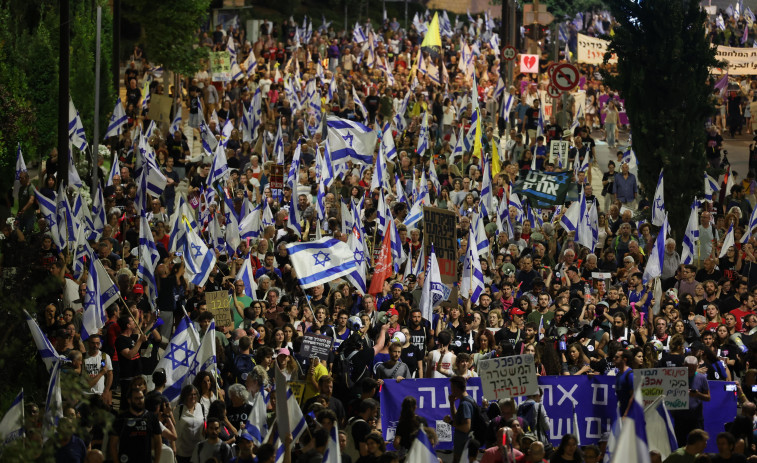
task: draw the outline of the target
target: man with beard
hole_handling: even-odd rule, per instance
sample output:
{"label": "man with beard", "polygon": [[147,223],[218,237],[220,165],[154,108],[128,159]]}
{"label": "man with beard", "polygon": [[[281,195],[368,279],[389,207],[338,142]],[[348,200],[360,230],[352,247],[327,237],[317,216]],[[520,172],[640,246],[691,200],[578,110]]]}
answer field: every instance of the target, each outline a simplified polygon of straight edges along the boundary
{"label": "man with beard", "polygon": [[631,345],[636,345],[636,342],[634,334],[626,325],[626,316],[622,313],[617,313],[613,318],[612,328],[603,334],[598,349],[603,349],[608,345],[610,341],[616,341],[621,342],[624,346]]}
{"label": "man with beard", "polygon": [[717,283],[713,280],[706,280],[704,284],[705,297],[696,304],[695,311],[696,314],[701,314],[705,313],[705,310],[708,305],[713,304],[719,306],[721,301],[718,297],[717,292]]}
{"label": "man with beard", "polygon": [[407,326],[410,336],[410,342],[419,349],[422,358],[424,358],[433,341],[429,328],[426,324],[422,317],[422,313],[420,309],[415,308],[410,311],[408,326]]}
{"label": "man with beard", "polygon": [[162,448],[160,423],[157,417],[152,413],[145,410],[144,394],[141,389],[135,388],[130,391],[128,399],[129,408],[116,418],[110,436],[110,449],[111,461],[118,462],[159,462]]}

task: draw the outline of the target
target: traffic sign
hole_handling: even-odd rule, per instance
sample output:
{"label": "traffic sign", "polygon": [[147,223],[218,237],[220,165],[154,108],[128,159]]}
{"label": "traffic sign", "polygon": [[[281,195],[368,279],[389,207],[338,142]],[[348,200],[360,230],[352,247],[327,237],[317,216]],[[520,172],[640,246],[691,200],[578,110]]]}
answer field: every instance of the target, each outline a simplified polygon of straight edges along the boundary
{"label": "traffic sign", "polygon": [[547,25],[554,21],[554,16],[547,11],[547,5],[539,4],[536,0],[533,4],[523,4],[523,23],[526,24],[535,23]]}
{"label": "traffic sign", "polygon": [[552,79],[553,73],[558,63],[552,63],[548,66],[547,71],[547,73],[551,81]]}
{"label": "traffic sign", "polygon": [[556,87],[551,83],[547,86],[547,92],[549,96],[553,98],[559,98],[562,92]]}
{"label": "traffic sign", "polygon": [[513,46],[509,45],[503,49],[503,56],[505,60],[511,61],[516,58],[517,53],[516,49]]}
{"label": "traffic sign", "polygon": [[579,73],[577,68],[571,64],[567,63],[562,63],[556,66],[552,74],[551,82],[558,90],[565,91],[570,91],[578,84],[579,78]]}

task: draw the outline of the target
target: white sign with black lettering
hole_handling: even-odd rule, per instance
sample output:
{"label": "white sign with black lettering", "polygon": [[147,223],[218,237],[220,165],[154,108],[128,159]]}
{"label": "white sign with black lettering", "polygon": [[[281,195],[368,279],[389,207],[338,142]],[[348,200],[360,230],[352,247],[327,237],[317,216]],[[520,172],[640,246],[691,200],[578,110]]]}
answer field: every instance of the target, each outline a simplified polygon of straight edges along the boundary
{"label": "white sign with black lettering", "polygon": [[507,398],[531,395],[536,393],[539,389],[534,361],[534,355],[527,354],[483,360],[479,360],[478,365],[479,376],[481,377],[484,397],[491,401]]}
{"label": "white sign with black lettering", "polygon": [[550,143],[549,161],[555,165],[561,164],[563,167],[567,166],[568,160],[568,155],[570,148],[570,142],[561,140],[551,140]]}

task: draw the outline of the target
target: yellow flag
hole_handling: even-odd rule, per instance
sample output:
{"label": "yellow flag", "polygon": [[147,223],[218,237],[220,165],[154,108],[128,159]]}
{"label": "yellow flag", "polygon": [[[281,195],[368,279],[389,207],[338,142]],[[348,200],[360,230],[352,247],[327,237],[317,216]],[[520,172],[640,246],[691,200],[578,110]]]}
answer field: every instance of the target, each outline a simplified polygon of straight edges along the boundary
{"label": "yellow flag", "polygon": [[475,136],[472,157],[478,157],[479,160],[483,160],[482,154],[481,129],[481,117],[480,110],[476,109],[476,116],[477,114],[474,138]]}
{"label": "yellow flag", "polygon": [[441,50],[441,41],[438,16],[438,13],[435,13],[432,21],[429,26],[421,46],[421,48],[426,48],[432,50],[437,53]]}
{"label": "yellow flag", "polygon": [[497,148],[498,143],[496,139],[492,139],[492,150],[491,171],[492,179],[501,171],[501,167],[500,160],[498,153],[498,146]]}

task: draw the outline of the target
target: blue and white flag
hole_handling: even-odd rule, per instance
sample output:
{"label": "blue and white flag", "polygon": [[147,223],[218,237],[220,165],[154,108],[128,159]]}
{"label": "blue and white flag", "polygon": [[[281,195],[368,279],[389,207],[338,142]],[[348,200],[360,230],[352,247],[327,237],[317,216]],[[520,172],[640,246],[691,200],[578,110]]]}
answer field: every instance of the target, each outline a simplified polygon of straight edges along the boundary
{"label": "blue and white flag", "polygon": [[190,373],[191,366],[199,347],[199,340],[189,317],[185,315],[178,324],[164,355],[158,363],[155,370],[163,369],[167,377],[166,387],[162,394],[172,402],[178,399],[186,378]]}
{"label": "blue and white flag", "polygon": [[480,210],[476,215],[471,218],[471,227],[473,228],[475,249],[478,255],[485,255],[489,254],[489,246],[490,244],[485,231],[483,210]]}
{"label": "blue and white flag", "polygon": [[211,374],[214,378],[218,377],[217,359],[216,354],[215,320],[211,320],[210,324],[208,328],[200,341],[199,348],[190,365],[190,369],[189,373],[185,379],[184,385],[192,384],[199,373],[205,371]]}
{"label": "blue and white flag", "polygon": [[[51,199],[41,193],[35,188],[35,194],[42,216],[46,219],[53,242],[60,250],[67,246],[65,234],[61,235],[59,228],[57,209],[57,198]],[[65,227],[65,223],[62,223],[63,227]]]}
{"label": "blue and white flag", "polygon": [[640,387],[637,387],[634,394],[634,399],[631,404],[627,415],[622,419],[623,423],[621,431],[615,446],[612,450],[612,456],[611,463],[629,462],[650,463],[649,447],[647,441],[646,423],[643,406],[643,399],[641,395]]}
{"label": "blue and white flag", "polygon": [[451,293],[451,289],[442,282],[438,261],[435,252],[434,247],[432,242],[426,268],[425,278],[419,303],[423,318],[430,321],[433,319],[433,309],[448,298]]}
{"label": "blue and white flag", "polygon": [[150,224],[145,215],[140,217],[139,244],[139,262],[136,275],[138,279],[142,280],[145,292],[144,295],[151,307],[156,308],[155,304],[157,297],[157,285],[155,275],[155,270],[159,260],[159,254],[150,228]]}
{"label": "blue and white flag", "polygon": [[450,156],[450,162],[454,162],[458,156],[462,157],[463,153],[467,150],[465,146],[465,142],[464,127],[461,125],[459,132],[453,152]]}
{"label": "blue and white flag", "polygon": [[718,28],[722,31],[724,31],[726,27],[725,24],[723,16],[719,13],[716,18],[715,23]]}
{"label": "blue and white flag", "polygon": [[387,160],[392,161],[397,158],[397,153],[390,124],[386,123],[384,126],[383,131],[381,138],[381,147]]}
{"label": "blue and white flag", "polygon": [[127,122],[128,118],[126,114],[120,96],[117,101],[110,119],[104,138],[116,137],[122,134],[124,130],[124,126]]}
{"label": "blue and white flag", "polygon": [[69,139],[73,145],[80,151],[86,150],[87,144],[86,137],[82,121],[79,113],[76,109],[71,99],[69,99],[69,116],[68,129]]}
{"label": "blue and white flag", "polygon": [[217,182],[221,182],[230,175],[230,171],[227,162],[224,144],[219,143],[215,151],[207,181],[208,185],[214,184]]}
{"label": "blue and white flag", "polygon": [[107,320],[106,308],[117,301],[119,298],[119,288],[111,279],[99,259],[90,259],[86,285],[86,292],[83,309],[81,335],[82,340],[86,340],[92,335],[98,333],[100,329],[104,326]]}
{"label": "blue and white flag", "polygon": [[502,103],[500,105],[500,117],[502,117],[505,122],[509,121],[510,115],[515,101],[515,97],[512,94],[508,93],[503,97]]}
{"label": "blue and white flag", "polygon": [[24,395],[22,389],[12,402],[8,411],[4,414],[0,424],[0,447],[20,438],[24,437]]}
{"label": "blue and white flag", "polygon": [[182,107],[178,104],[175,109],[175,115],[173,120],[169,128],[169,132],[172,136],[176,131],[180,131],[181,129],[183,119],[182,118]]}
{"label": "blue and white flag", "polygon": [[186,237],[184,248],[185,272],[187,279],[192,283],[198,286],[203,286],[205,283],[216,263],[216,257],[214,251],[209,249],[198,235],[196,229],[189,228],[189,224],[184,222]]}
{"label": "blue and white flag", "polygon": [[40,355],[48,372],[52,371],[55,363],[60,360],[65,361],[65,356],[60,356],[52,346],[48,339],[43,333],[34,319],[29,314],[26,310],[23,311],[33,339]]}
{"label": "blue and white flag", "polygon": [[21,173],[28,172],[23,156],[21,148],[20,141],[17,146],[17,155],[15,171],[15,178],[13,188],[13,196],[17,199],[20,188],[20,179]]}
{"label": "blue and white flag", "polygon": [[726,256],[729,248],[733,247],[735,242],[734,235],[733,224],[731,224],[725,237],[723,241],[721,249],[720,248],[719,258],[722,258]]}
{"label": "blue and white flag", "polygon": [[429,139],[428,116],[428,112],[424,112],[424,113],[418,137],[418,143],[416,151],[419,157],[423,157],[426,151],[429,147]]}
{"label": "blue and white flag", "polygon": [[662,268],[664,260],[665,244],[666,236],[668,229],[668,220],[666,215],[662,225],[658,233],[652,252],[649,254],[647,263],[643,275],[643,281],[646,282],[651,279],[660,277],[662,273]]}
{"label": "blue and white flag", "polygon": [[716,180],[710,176],[705,172],[704,175],[704,199],[708,201],[712,201],[714,193],[720,191],[720,186]]}
{"label": "blue and white flag", "polygon": [[579,105],[576,112],[575,116],[570,128],[571,133],[575,131],[575,129],[579,127],[580,123],[579,119],[584,117],[583,109],[583,105]]}
{"label": "blue and white flag", "polygon": [[169,237],[169,252],[182,251],[186,240],[186,230],[184,226],[185,219],[189,224],[191,228],[196,228],[197,226],[193,213],[186,202],[183,196],[179,196],[179,203],[171,219],[171,231]]}
{"label": "blue and white flag", "polygon": [[117,174],[120,178],[120,166],[118,156],[114,155],[113,161],[106,184],[106,186],[114,186],[114,178]]}
{"label": "blue and white flag", "polygon": [[420,426],[417,436],[413,441],[407,456],[406,461],[414,463],[438,463],[438,459],[428,437],[423,429],[423,426]]}
{"label": "blue and white flag", "polygon": [[681,264],[692,264],[696,254],[695,247],[699,240],[699,227],[698,202],[696,197],[692,204],[689,218],[683,239],[683,245],[681,255]]}
{"label": "blue and white flag", "polygon": [[68,242],[72,242],[76,240],[76,228],[77,224],[74,220],[71,208],[68,199],[65,185],[61,182],[56,197],[56,221],[58,224],[58,232],[60,236],[59,238],[62,243],[61,249],[67,246]]}
{"label": "blue and white flag", "polygon": [[278,123],[278,128],[275,140],[274,141],[273,157],[276,163],[280,165],[284,165],[284,148],[282,130],[280,117]]}
{"label": "blue and white flag", "polygon": [[253,438],[253,443],[260,446],[264,441],[264,437],[268,434],[267,415],[267,405],[271,395],[263,388],[252,397],[251,404],[253,405],[244,428]]}
{"label": "blue and white flag", "polygon": [[414,202],[403,223],[407,228],[413,227],[423,219],[423,208],[425,197],[425,195],[420,195]]}
{"label": "blue and white flag", "polygon": [[665,405],[664,396],[660,396],[645,408],[644,413],[649,450],[651,451],[655,450],[659,452],[663,461],[674,451],[678,448],[677,442],[671,418]]}
{"label": "blue and white flag", "polygon": [[587,204],[584,191],[582,189],[579,202],[579,217],[575,240],[580,244],[588,248],[593,252],[598,240],[598,218],[595,201]]}
{"label": "blue and white flag", "polygon": [[290,196],[290,201],[288,209],[288,222],[287,224],[288,228],[292,230],[300,237],[302,236],[302,228],[297,208],[297,204],[294,193]]}
{"label": "blue and white flag", "polygon": [[68,180],[70,185],[77,188],[80,188],[84,185],[79,175],[73,160],[73,155],[69,146],[68,153],[69,166],[68,169]]}
{"label": "blue and white flag", "polygon": [[478,249],[476,249],[477,237],[472,224],[471,224],[464,262],[463,263],[462,278],[460,288],[461,297],[465,299],[470,299],[472,303],[476,304],[480,296],[484,290],[484,279],[480,262]]}
{"label": "blue and white flag", "polygon": [[371,129],[360,123],[332,116],[328,116],[327,121],[329,150],[330,148],[331,161],[334,165],[351,161],[365,165],[369,165],[373,164],[373,155],[377,139],[376,135]]}
{"label": "blue and white flag", "polygon": [[579,224],[581,220],[581,210],[579,201],[575,201],[571,203],[571,204],[562,216],[560,220],[560,225],[568,232],[577,231]]}
{"label": "blue and white flag", "polygon": [[388,174],[388,169],[386,157],[384,155],[383,142],[376,157],[375,165],[371,181],[370,189],[373,191],[378,188],[390,188],[390,184]]}
{"label": "blue and white flag", "polygon": [[327,102],[331,102],[334,101],[334,96],[335,96],[337,92],[336,80],[333,76],[332,78],[327,91]]}
{"label": "blue and white flag", "polygon": [[328,442],[327,447],[324,453],[322,463],[340,463],[342,462],[340,446],[339,441],[339,436],[338,427],[337,423],[333,423],[333,425],[329,432],[329,438]]}
{"label": "blue and white flag", "polygon": [[290,259],[298,277],[301,287],[305,289],[329,282],[340,277],[350,274],[357,266],[353,252],[345,242],[331,238],[323,238],[317,241],[293,243],[287,244]]}
{"label": "blue and white flag", "polygon": [[658,180],[657,186],[655,192],[653,203],[652,214],[652,224],[656,226],[661,226],[665,218],[664,193],[663,170],[661,169]]}
{"label": "blue and white flag", "polygon": [[484,160],[484,166],[481,186],[480,203],[480,207],[484,217],[488,217],[494,213],[493,201],[492,180],[489,160]]}
{"label": "blue and white flag", "polygon": [[245,295],[249,297],[254,300],[258,299],[256,292],[258,287],[254,279],[254,272],[249,258],[247,258],[242,266],[236,276],[236,280],[244,282],[244,289]]}
{"label": "blue and white flag", "polygon": [[360,44],[366,41],[367,39],[366,35],[361,27],[357,21],[353,30],[353,41],[358,44]]}
{"label": "blue and white flag", "polygon": [[275,376],[276,411],[277,428],[281,435],[286,435],[291,434],[293,437],[294,444],[308,428],[300,407],[297,402],[296,398],[287,384],[287,381],[276,362],[275,369]]}
{"label": "blue and white flag", "polygon": [[367,287],[366,283],[369,254],[364,235],[364,229],[360,217],[360,211],[357,207],[353,207],[353,219],[352,230],[348,237],[347,244],[352,251],[356,266],[352,272],[346,275],[346,278],[354,285],[358,292],[362,295],[366,294]]}
{"label": "blue and white flag", "polygon": [[359,97],[354,86],[352,88],[352,94],[353,102],[355,106],[355,108],[360,110],[362,117],[366,120],[367,120],[369,114],[363,103]]}
{"label": "blue and white flag", "polygon": [[50,379],[48,385],[45,404],[45,409],[43,425],[43,435],[47,438],[51,437],[56,433],[59,420],[63,415],[62,399],[60,379],[61,369],[65,361],[56,361],[53,366]]}

